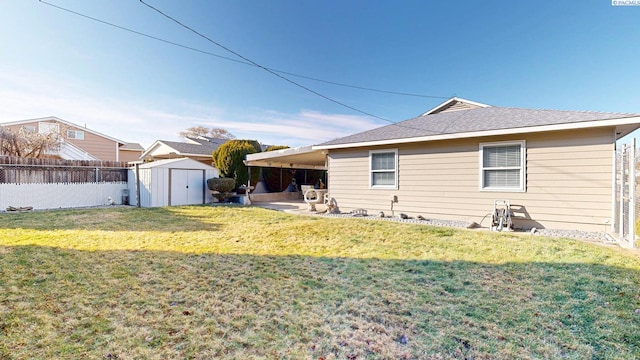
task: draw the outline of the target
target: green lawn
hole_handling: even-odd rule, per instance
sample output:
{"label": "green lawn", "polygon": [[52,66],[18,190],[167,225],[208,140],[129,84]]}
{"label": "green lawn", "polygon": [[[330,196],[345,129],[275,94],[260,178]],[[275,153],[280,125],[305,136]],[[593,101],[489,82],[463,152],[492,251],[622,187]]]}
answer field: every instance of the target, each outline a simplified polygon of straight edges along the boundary
{"label": "green lawn", "polygon": [[516,358],[635,359],[640,351],[640,258],[623,250],[570,240],[469,231],[357,219],[332,219],[296,216],[258,208],[198,206],[149,209],[119,208],[0,214],[0,359],[158,359],[181,358],[206,359],[511,359]]}

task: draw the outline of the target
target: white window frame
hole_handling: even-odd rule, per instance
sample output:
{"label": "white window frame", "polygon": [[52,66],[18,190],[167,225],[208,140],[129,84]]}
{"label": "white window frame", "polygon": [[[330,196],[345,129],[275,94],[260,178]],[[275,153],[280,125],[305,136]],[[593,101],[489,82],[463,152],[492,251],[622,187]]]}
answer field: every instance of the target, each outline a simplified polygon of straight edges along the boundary
{"label": "white window frame", "polygon": [[[495,142],[479,143],[479,187],[480,191],[495,192],[526,192],[526,140],[518,140],[516,141],[507,141]],[[514,167],[486,168],[484,166],[484,161],[483,152],[485,147],[513,146],[514,145],[519,145],[521,149],[520,152],[520,167]],[[514,170],[519,168],[520,172],[520,182],[518,187],[499,188],[495,187],[490,188],[485,186],[484,181],[484,174],[485,170]]]}
{"label": "white window frame", "polygon": [[57,134],[59,134],[59,125],[58,123],[46,122],[40,122],[38,132],[42,134],[52,133]]}
{"label": "white window frame", "polygon": [[[369,150],[369,185],[370,189],[398,189],[398,149],[386,149],[382,150]],[[394,169],[392,170],[373,170],[373,154],[379,154],[382,153],[394,153]],[[394,185],[373,185],[373,174],[383,172],[390,172],[393,171],[394,173]]]}
{"label": "white window frame", "polygon": [[22,128],[24,131],[34,133],[36,132],[36,126],[34,125],[23,125]]}
{"label": "white window frame", "polygon": [[[84,131],[78,130],[67,130],[67,138],[69,139],[80,140],[84,140]],[[74,133],[73,137],[69,136],[70,133]],[[81,135],[79,138],[78,135],[81,134]]]}

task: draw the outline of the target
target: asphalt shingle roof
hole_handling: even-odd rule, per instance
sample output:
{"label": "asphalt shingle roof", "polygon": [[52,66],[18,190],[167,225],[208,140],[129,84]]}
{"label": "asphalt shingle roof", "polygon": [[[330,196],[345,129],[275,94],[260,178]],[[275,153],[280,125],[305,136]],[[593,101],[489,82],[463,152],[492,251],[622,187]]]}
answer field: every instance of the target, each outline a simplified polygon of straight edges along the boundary
{"label": "asphalt shingle roof", "polygon": [[640,114],[624,113],[612,113],[577,111],[547,110],[498,107],[483,107],[467,110],[463,110],[424,115],[408,120],[340,138],[323,143],[318,146],[337,145],[418,137],[508,129],[526,128],[539,126],[567,124],[598,120],[606,120],[640,116]]}
{"label": "asphalt shingle roof", "polygon": [[178,152],[182,154],[186,154],[211,155],[221,144],[203,141],[199,144],[193,144],[189,143],[159,140],[164,144],[174,149]]}
{"label": "asphalt shingle roof", "polygon": [[122,150],[127,150],[144,151],[144,148],[138,143],[126,143],[119,148]]}

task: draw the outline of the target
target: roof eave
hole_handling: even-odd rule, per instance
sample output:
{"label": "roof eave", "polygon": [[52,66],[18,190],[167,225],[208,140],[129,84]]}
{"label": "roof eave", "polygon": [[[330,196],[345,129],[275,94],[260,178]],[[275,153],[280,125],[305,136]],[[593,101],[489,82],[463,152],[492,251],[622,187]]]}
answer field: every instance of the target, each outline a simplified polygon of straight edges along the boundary
{"label": "roof eave", "polygon": [[410,143],[467,138],[520,134],[527,133],[582,129],[615,126],[637,124],[640,128],[640,116],[614,119],[588,121],[575,123],[547,125],[537,126],[480,131],[445,134],[416,137],[395,139],[391,139],[328,145],[317,145],[313,146],[313,150],[325,150],[362,147],[377,146]]}
{"label": "roof eave", "polygon": [[[299,147],[283,149],[266,152],[247,154],[244,161],[245,165],[252,166],[272,167],[277,168],[304,169],[326,170],[325,152],[313,149],[311,145]],[[310,156],[314,159],[303,159],[297,156]],[[317,164],[320,158],[322,164]]]}

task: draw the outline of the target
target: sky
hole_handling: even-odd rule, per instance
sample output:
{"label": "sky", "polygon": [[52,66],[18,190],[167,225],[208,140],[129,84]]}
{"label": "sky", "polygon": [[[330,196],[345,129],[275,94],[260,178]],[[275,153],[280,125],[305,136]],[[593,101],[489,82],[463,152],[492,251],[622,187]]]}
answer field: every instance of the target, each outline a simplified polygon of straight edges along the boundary
{"label": "sky", "polygon": [[[55,116],[124,141],[150,146],[156,139],[179,141],[178,132],[192,126],[223,127],[240,139],[255,139],[264,144],[298,146],[311,145],[418,116],[453,96],[496,106],[569,110],[640,113],[640,6],[613,6],[611,0],[542,1],[308,0],[145,0],[0,0],[0,122]],[[144,4],[149,4],[195,31],[189,30]],[[148,36],[142,36],[101,22],[110,23]],[[92,20],[59,8],[63,8],[98,20]]]}

